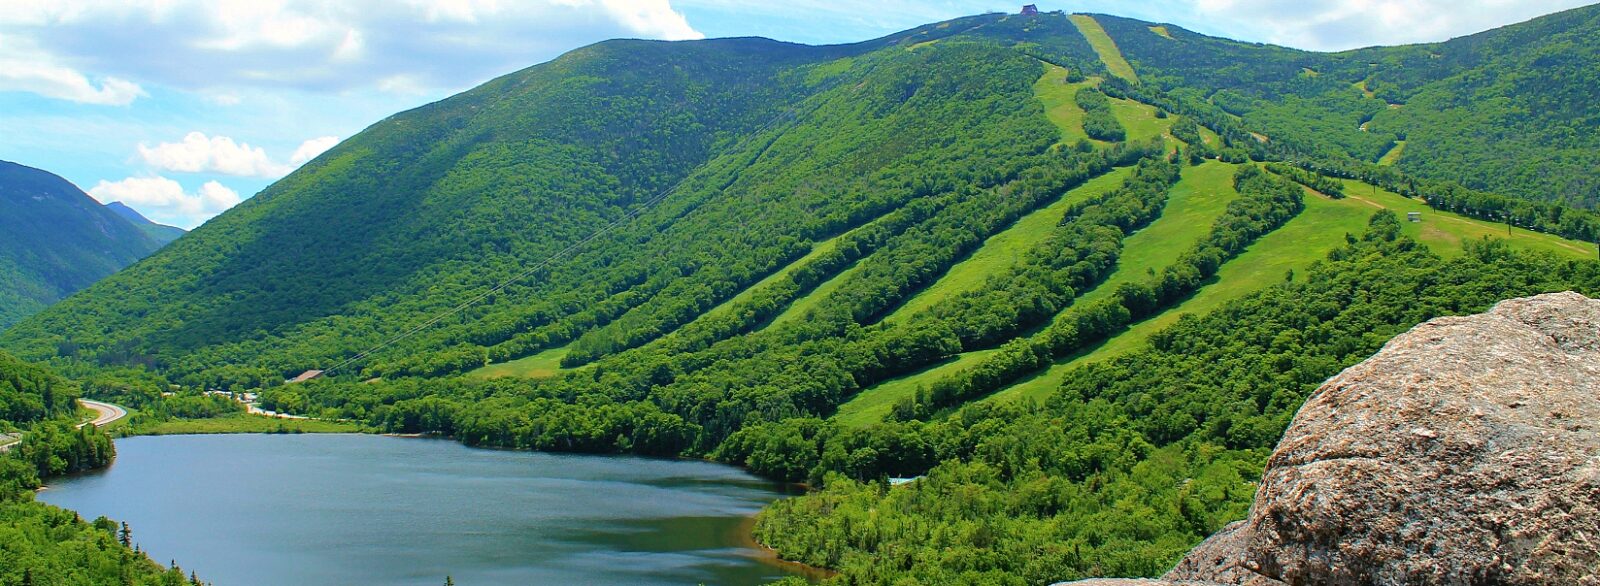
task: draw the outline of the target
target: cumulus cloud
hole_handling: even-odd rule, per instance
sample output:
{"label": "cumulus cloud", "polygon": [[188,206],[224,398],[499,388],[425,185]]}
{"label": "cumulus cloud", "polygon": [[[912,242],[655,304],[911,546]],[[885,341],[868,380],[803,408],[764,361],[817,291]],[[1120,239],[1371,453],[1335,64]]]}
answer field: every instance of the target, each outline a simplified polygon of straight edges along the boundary
{"label": "cumulus cloud", "polygon": [[[0,35],[25,40],[54,61],[106,76],[101,88],[122,99],[132,88],[112,83],[116,80],[135,80],[189,90],[258,86],[332,92],[378,88],[402,92],[461,89],[494,76],[532,65],[584,44],[615,37],[690,39],[703,37],[667,0],[355,0],[335,2],[323,0],[9,0],[0,15]],[[11,89],[37,90],[15,85]]]}
{"label": "cumulus cloud", "polygon": [[290,156],[287,164],[274,161],[265,150],[226,136],[209,136],[201,132],[190,132],[179,142],[160,143],[152,147],[142,143],[137,146],[138,156],[147,164],[158,170],[185,173],[212,173],[245,177],[276,178],[281,177],[336,145],[340,139],[334,136],[325,136],[307,140],[300,144]]}
{"label": "cumulus cloud", "polygon": [[193,192],[188,192],[176,181],[160,176],[132,177],[113,182],[103,180],[87,191],[91,196],[102,203],[118,201],[139,210],[154,221],[171,224],[186,228],[191,228],[240,203],[241,199],[237,192],[215,181],[209,181]]}
{"label": "cumulus cloud", "polygon": [[159,144],[153,147],[141,143],[137,148],[140,157],[148,164],[160,170],[190,173],[206,172],[249,177],[279,177],[288,173],[293,168],[272,161],[264,149],[235,141],[227,136],[208,136],[200,132],[190,132],[180,142]]}

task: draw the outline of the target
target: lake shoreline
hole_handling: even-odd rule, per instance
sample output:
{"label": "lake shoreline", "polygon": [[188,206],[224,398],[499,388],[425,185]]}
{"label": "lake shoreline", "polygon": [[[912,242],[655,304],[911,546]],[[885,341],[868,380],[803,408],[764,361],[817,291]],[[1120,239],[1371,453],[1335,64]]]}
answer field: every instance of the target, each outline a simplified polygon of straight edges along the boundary
{"label": "lake shoreline", "polygon": [[[753,513],[786,494],[782,486],[752,476],[737,467],[690,459],[642,461],[632,456],[594,458],[581,454],[527,453],[525,458],[507,450],[473,450],[459,442],[387,442],[372,433],[291,435],[270,434],[174,434],[118,443],[117,465],[50,483],[40,501],[92,518],[100,514],[130,522],[138,540],[159,557],[175,557],[226,584],[226,576],[282,556],[317,556],[335,546],[353,548],[371,571],[410,585],[407,572],[496,575],[507,570],[530,579],[644,579],[640,584],[765,583],[781,576],[814,578],[827,575],[782,560],[752,539]],[[387,499],[381,510],[396,511],[358,523],[336,522],[324,530],[303,533],[313,517],[284,522],[285,512],[319,509],[341,511],[374,498]],[[391,561],[395,547],[377,535],[400,528],[432,536],[417,542],[442,545],[404,554],[418,563]],[[311,583],[348,583],[348,569],[312,565],[281,573],[311,579]],[[291,548],[263,555],[260,543],[298,543],[320,543],[302,551]],[[500,551],[508,565],[483,564],[480,551]],[[630,504],[624,507],[584,505],[596,495]],[[217,536],[252,536],[213,550]],[[242,498],[258,504],[243,508],[227,504],[227,498]],[[501,509],[519,511],[520,521],[506,522]],[[403,503],[446,503],[445,508],[412,507]],[[499,506],[483,507],[484,494],[493,494]],[[285,484],[256,495],[250,487]],[[181,490],[192,490],[188,498],[174,498]],[[613,563],[593,562],[614,555]],[[462,539],[484,541],[463,546]],[[715,527],[717,538],[703,531]]]}
{"label": "lake shoreline", "polygon": [[[261,431],[249,429],[220,429],[201,431],[152,432],[148,430],[132,433],[129,426],[123,425],[119,438],[194,435],[292,435],[307,434],[330,435],[367,435],[405,439],[419,439],[449,441],[470,449],[555,454],[569,454],[564,452],[552,452],[509,447],[469,445],[455,437],[434,433],[386,433],[374,431],[369,428],[304,431]],[[837,575],[837,571],[783,558],[778,551],[761,542],[754,534],[760,511],[742,520],[734,530],[734,541],[758,554],[753,557],[759,562],[800,576],[812,582],[817,582]],[[669,461],[705,462],[735,468],[765,480],[770,480],[753,473],[746,467],[708,459],[677,456],[652,456],[632,454],[596,453],[575,455],[622,456]],[[812,491],[811,487],[803,483],[787,483],[772,481],[774,485],[784,487],[784,493],[798,488],[802,493]],[[251,414],[245,417],[260,417],[277,421],[302,422],[314,422],[322,420],[272,418]],[[184,421],[206,421],[205,419]],[[41,486],[39,491],[48,488]],[[764,511],[770,504],[762,507]]]}
{"label": "lake shoreline", "polygon": [[768,546],[755,537],[754,531],[760,514],[759,512],[745,518],[735,529],[735,536],[742,545],[758,552],[758,561],[798,575],[812,582],[817,582],[838,575],[837,571],[782,558],[778,551]]}

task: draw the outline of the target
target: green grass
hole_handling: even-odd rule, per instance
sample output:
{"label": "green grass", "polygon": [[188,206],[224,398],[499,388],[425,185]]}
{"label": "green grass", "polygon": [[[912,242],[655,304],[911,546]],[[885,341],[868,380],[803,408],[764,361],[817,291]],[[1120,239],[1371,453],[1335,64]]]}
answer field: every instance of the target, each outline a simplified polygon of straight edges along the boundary
{"label": "green grass", "polygon": [[1394,146],[1382,155],[1376,164],[1383,166],[1391,166],[1397,163],[1400,158],[1403,155],[1407,141],[1401,140],[1395,142]]}
{"label": "green grass", "polygon": [[883,421],[884,417],[900,399],[914,395],[918,387],[973,365],[999,350],[991,349],[965,353],[939,364],[920,371],[883,382],[863,390],[839,408],[833,419],[837,423],[851,427],[860,427]]}
{"label": "green grass", "polygon": [[120,428],[122,435],[222,434],[231,433],[354,433],[366,431],[361,425],[348,422],[273,418],[264,416],[239,413],[222,417],[202,419],[177,419]]}
{"label": "green grass", "polygon": [[979,288],[990,275],[997,274],[1020,259],[1022,255],[1044,240],[1061,220],[1068,206],[1118,187],[1131,172],[1131,167],[1115,169],[1097,177],[1070,191],[1054,202],[1020,219],[1009,228],[991,237],[968,258],[955,265],[931,286],[918,293],[888,316],[884,321],[890,322],[912,316],[951,296]]}
{"label": "green grass", "polygon": [[750,298],[758,291],[779,279],[786,278],[801,267],[812,261],[816,258],[837,248],[840,241],[855,230],[851,230],[817,244],[807,254],[742,291],[737,295],[709,310],[703,315],[707,318],[716,317],[731,310],[735,305]]}
{"label": "green grass", "polygon": [[501,363],[491,364],[466,373],[467,378],[488,379],[506,377],[531,378],[543,378],[556,375],[563,370],[560,364],[569,351],[569,346],[565,345],[560,347],[548,349],[529,356]]}
{"label": "green grass", "polygon": [[1375,92],[1370,89],[1367,84],[1367,80],[1361,80],[1351,85],[1363,94],[1366,98],[1375,98],[1376,96]]}
{"label": "green grass", "polygon": [[1209,160],[1201,165],[1183,169],[1181,179],[1172,189],[1161,216],[1142,229],[1126,238],[1116,269],[1100,286],[1079,296],[1075,304],[1089,303],[1108,296],[1122,283],[1149,280],[1153,273],[1173,263],[1181,253],[1206,234],[1215,220],[1238,195],[1231,184],[1237,165]]}
{"label": "green grass", "polygon": [[[1545,252],[1576,259],[1594,259],[1597,253],[1593,244],[1520,228],[1509,228],[1504,224],[1483,221],[1452,213],[1428,208],[1424,202],[1410,198],[1354,180],[1344,180],[1346,199],[1337,202],[1344,205],[1361,207],[1367,215],[1379,207],[1392,210],[1404,220],[1407,212],[1419,212],[1422,216],[1422,222],[1403,222],[1403,233],[1429,246],[1437,253],[1447,257],[1461,253],[1463,240],[1480,240],[1485,237],[1504,239],[1514,248]],[[1352,232],[1357,233],[1365,229],[1363,225]]]}
{"label": "green grass", "polygon": [[1095,51],[1112,74],[1134,82],[1138,81],[1137,76],[1131,65],[1126,60],[1117,46],[1101,25],[1090,16],[1081,14],[1073,14],[1068,17]]}
{"label": "green grass", "polygon": [[[1364,233],[1370,214],[1379,209],[1390,209],[1403,218],[1408,211],[1423,212],[1423,223],[1404,222],[1402,232],[1446,256],[1462,253],[1462,241],[1488,237],[1506,238],[1506,226],[1466,218],[1459,215],[1427,209],[1424,203],[1353,180],[1346,180],[1346,199],[1338,200],[1307,194],[1305,211],[1278,230],[1264,236],[1242,254],[1223,266],[1214,281],[1178,306],[1139,323],[1102,344],[1061,361],[1045,371],[992,395],[987,400],[1031,399],[1042,400],[1055,391],[1066,371],[1081,365],[1098,362],[1142,348],[1152,334],[1174,323],[1182,314],[1203,314],[1283,279],[1291,269],[1302,275],[1310,264],[1325,257],[1327,252],[1344,244],[1344,235]],[[1594,250],[1585,243],[1514,228],[1508,241],[1514,248],[1547,252],[1574,258],[1592,258]]]}
{"label": "green grass", "polygon": [[1111,108],[1113,113],[1126,130],[1128,141],[1138,141],[1166,135],[1175,121],[1173,117],[1161,118],[1156,118],[1157,109],[1153,106],[1129,100],[1113,98],[1111,102]]}
{"label": "green grass", "polygon": [[[1184,169],[1182,179],[1174,187],[1161,217],[1127,239],[1116,271],[1105,283],[1081,297],[1074,303],[1082,303],[1106,296],[1120,283],[1150,278],[1148,269],[1160,269],[1175,261],[1179,254],[1204,235],[1229,202],[1238,197],[1231,184],[1236,165],[1213,161]],[[1118,186],[1130,170],[1121,169],[1090,181],[1054,204],[1021,220],[1011,228],[993,237],[969,259],[957,265],[934,285],[911,299],[888,319],[911,315],[928,307],[940,299],[978,285],[989,275],[1002,268],[1028,247],[1021,243],[1029,238],[1043,238],[1035,226],[1047,228],[1060,219],[1060,211],[1050,212],[1052,208],[1063,208],[1071,202]],[[914,393],[918,386],[925,385],[973,364],[996,350],[982,350],[963,354],[954,359],[918,372],[885,382],[865,390],[841,407],[834,419],[843,424],[857,426],[879,421],[898,400]]]}
{"label": "green grass", "polygon": [[832,292],[836,290],[861,266],[859,261],[819,285],[809,293],[796,300],[787,308],[771,321],[769,325],[777,325],[803,317],[807,312],[818,305]]}
{"label": "green grass", "polygon": [[1046,64],[1046,72],[1034,85],[1034,93],[1044,106],[1047,118],[1060,129],[1061,135],[1060,143],[1070,144],[1089,138],[1083,129],[1085,113],[1076,103],[1074,94],[1082,88],[1093,85],[1092,80],[1069,84],[1065,82],[1067,69],[1051,64]]}
{"label": "green grass", "polygon": [[1147,27],[1151,32],[1169,40],[1175,40],[1166,26],[1160,25],[1155,25]]}

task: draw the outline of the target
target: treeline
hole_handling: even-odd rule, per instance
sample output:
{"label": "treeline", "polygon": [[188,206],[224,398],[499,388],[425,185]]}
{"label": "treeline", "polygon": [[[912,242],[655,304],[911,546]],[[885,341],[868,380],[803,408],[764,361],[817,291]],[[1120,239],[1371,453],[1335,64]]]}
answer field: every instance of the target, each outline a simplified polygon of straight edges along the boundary
{"label": "treeline", "polygon": [[54,417],[70,415],[76,411],[76,392],[55,374],[44,368],[26,363],[4,352],[0,352],[0,422],[7,422],[13,425],[21,425]]}
{"label": "treeline", "polygon": [[1293,163],[1309,171],[1327,176],[1359,180],[1405,196],[1421,199],[1432,208],[1492,222],[1507,223],[1523,228],[1588,242],[1600,242],[1600,213],[1549,201],[1533,201],[1465,188],[1453,181],[1434,181],[1413,176],[1391,167],[1345,159],[1312,160]]}
{"label": "treeline", "polygon": [[1115,267],[1124,237],[1161,216],[1171,188],[1179,179],[1179,165],[1156,155],[1140,160],[1122,186],[1069,207],[1056,228],[1035,247],[1025,252],[1017,263],[987,278],[981,287],[947,298],[912,318],[914,323],[941,322],[953,330],[963,352],[989,347],[1049,320],[1076,296],[1078,291],[1089,289],[1107,277]]}
{"label": "treeline", "polygon": [[1345,196],[1342,183],[1327,176],[1284,163],[1267,163],[1265,166],[1269,171],[1292,180],[1331,198],[1336,199],[1341,199]]}
{"label": "treeline", "polygon": [[[1342,195],[1342,187],[1333,178],[1357,179],[1406,196],[1424,200],[1430,207],[1492,222],[1507,223],[1531,230],[1589,242],[1600,242],[1600,214],[1560,202],[1564,198],[1554,197],[1533,200],[1466,188],[1456,181],[1424,179],[1390,166],[1383,166],[1315,146],[1316,140],[1276,135],[1265,141],[1257,139],[1239,122],[1210,103],[1195,98],[1187,91],[1165,92],[1147,85],[1134,85],[1118,78],[1109,78],[1099,88],[1108,95],[1139,101],[1183,116],[1173,126],[1173,135],[1189,144],[1192,157],[1216,157],[1229,162],[1260,161],[1279,161],[1273,169],[1307,186],[1336,198]],[[1219,133],[1223,147],[1204,147],[1199,134],[1200,125]],[[1295,166],[1310,173],[1291,175]]]}
{"label": "treeline", "polygon": [[1200,288],[1224,263],[1244,250],[1251,242],[1289,221],[1303,209],[1302,192],[1296,185],[1263,172],[1254,165],[1241,166],[1233,181],[1241,197],[1231,202],[1214,223],[1209,233],[1150,281],[1123,283],[1109,299],[1067,310],[1045,331],[1028,338],[1014,339],[976,365],[936,382],[895,404],[890,417],[900,420],[922,419],[938,411],[993,392],[1072,353],[1107,338],[1136,321],[1165,310]]}
{"label": "treeline", "polygon": [[1105,94],[1094,88],[1084,87],[1077,91],[1074,96],[1075,104],[1085,112],[1083,129],[1090,138],[1110,142],[1119,142],[1126,139],[1126,131],[1111,109],[1110,101]]}
{"label": "treeline", "polygon": [[[1430,317],[1480,312],[1501,299],[1559,290],[1600,293],[1600,266],[1514,250],[1494,241],[1469,243],[1465,256],[1447,259],[1402,236],[1394,214],[1380,211],[1366,234],[1312,267],[1302,278],[1273,285],[1203,316],[1188,316],[1153,336],[1147,349],[1070,371],[1058,391],[1042,405],[1029,402],[973,403],[937,420],[886,423],[850,430],[811,418],[748,427],[726,443],[721,456],[778,477],[808,479],[821,490],[777,502],[759,517],[756,533],[786,559],[840,570],[828,584],[1037,584],[1098,576],[1153,576],[1164,572],[1198,541],[1246,513],[1266,457],[1306,395],[1330,376],[1370,355],[1391,337]],[[919,477],[905,486],[889,487],[885,477]]]}

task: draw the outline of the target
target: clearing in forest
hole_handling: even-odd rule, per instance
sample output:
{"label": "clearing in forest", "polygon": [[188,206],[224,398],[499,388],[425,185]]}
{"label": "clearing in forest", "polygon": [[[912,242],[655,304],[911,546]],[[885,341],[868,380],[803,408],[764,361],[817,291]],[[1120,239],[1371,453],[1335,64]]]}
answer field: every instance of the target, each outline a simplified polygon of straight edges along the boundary
{"label": "clearing in forest", "polygon": [[981,247],[964,260],[954,265],[932,285],[917,293],[883,320],[891,322],[909,317],[927,309],[942,300],[981,287],[987,278],[1014,264],[1027,252],[1046,239],[1063,218],[1066,209],[1076,203],[1119,187],[1131,172],[1132,167],[1121,167],[1099,176],[1068,192],[1050,204],[1021,218],[1010,227],[986,240]]}
{"label": "clearing in forest", "polygon": [[[994,394],[984,400],[1007,400],[1017,398],[1045,399],[1057,389],[1065,373],[1076,366],[1101,361],[1142,348],[1152,334],[1174,323],[1183,314],[1201,315],[1266,286],[1286,279],[1292,269],[1301,279],[1308,265],[1324,258],[1328,252],[1345,244],[1345,234],[1362,234],[1374,210],[1389,209],[1402,218],[1402,233],[1423,243],[1443,256],[1461,255],[1464,241],[1489,237],[1506,239],[1513,248],[1548,252],[1574,258],[1593,257],[1592,247],[1584,243],[1513,227],[1508,238],[1506,226],[1427,208],[1425,203],[1354,180],[1345,180],[1347,198],[1335,200],[1310,192],[1306,197],[1306,209],[1283,227],[1264,236],[1236,258],[1223,265],[1214,280],[1178,306],[1136,324],[1106,342],[1058,362],[1050,368]],[[1422,222],[1405,222],[1406,212],[1422,212]]]}
{"label": "clearing in forest", "polygon": [[485,366],[466,373],[468,378],[489,379],[506,377],[527,378],[546,378],[562,372],[561,361],[569,351],[569,346],[565,345],[559,347],[547,349],[526,357]]}
{"label": "clearing in forest", "polygon": [[1385,166],[1391,166],[1397,163],[1400,158],[1403,154],[1406,146],[1406,141],[1399,140],[1387,151],[1383,154],[1377,162],[1378,165]]}
{"label": "clearing in forest", "polygon": [[895,404],[903,398],[913,396],[919,387],[974,365],[999,350],[989,349],[964,353],[921,371],[888,380],[863,390],[840,407],[833,418],[835,422],[848,427],[862,427],[883,421]]}
{"label": "clearing in forest", "polygon": [[1176,261],[1179,255],[1208,233],[1214,221],[1238,195],[1233,186],[1233,177],[1238,165],[1215,161],[1206,161],[1200,165],[1183,169],[1180,180],[1172,189],[1162,214],[1148,225],[1124,239],[1116,270],[1098,287],[1081,295],[1074,304],[1089,303],[1108,296],[1122,283],[1146,281],[1162,269]]}
{"label": "clearing in forest", "polygon": [[1076,83],[1065,83],[1068,72],[1065,68],[1051,64],[1046,64],[1046,71],[1034,85],[1034,93],[1044,106],[1046,115],[1050,122],[1059,128],[1061,134],[1060,143],[1069,145],[1088,138],[1083,129],[1085,113],[1076,103],[1075,96],[1079,89],[1093,85],[1093,81],[1087,80]]}
{"label": "clearing in forest", "polygon": [[[1238,194],[1231,185],[1236,165],[1211,161],[1198,166],[1185,168],[1181,179],[1174,187],[1161,216],[1149,225],[1125,239],[1117,269],[1107,281],[1074,301],[1074,306],[1106,296],[1119,284],[1149,278],[1150,269],[1157,270],[1173,262],[1182,251],[1207,233],[1212,223]],[[1123,168],[1091,181],[1045,209],[1026,217],[1011,228],[992,238],[968,260],[955,266],[944,278],[912,299],[888,319],[902,319],[930,306],[939,299],[979,285],[986,276],[1005,268],[1012,258],[1005,255],[1028,250],[1014,243],[1023,238],[1043,239],[1043,234],[1035,225],[1052,226],[1061,219],[1061,211],[1046,213],[1049,209],[1066,205],[1119,186],[1130,170]],[[988,349],[965,353],[944,363],[879,384],[864,390],[839,410],[835,420],[848,425],[862,425],[879,421],[900,398],[911,396],[917,388],[954,373],[995,351]]]}
{"label": "clearing in forest", "polygon": [[1068,17],[1095,51],[1112,74],[1130,81],[1137,82],[1138,78],[1134,70],[1110,36],[1098,22],[1091,16],[1083,14],[1073,14]]}

